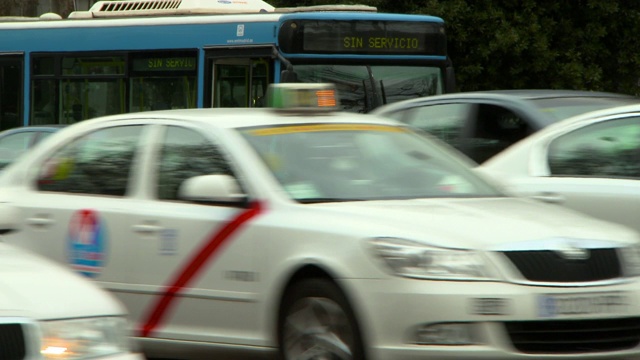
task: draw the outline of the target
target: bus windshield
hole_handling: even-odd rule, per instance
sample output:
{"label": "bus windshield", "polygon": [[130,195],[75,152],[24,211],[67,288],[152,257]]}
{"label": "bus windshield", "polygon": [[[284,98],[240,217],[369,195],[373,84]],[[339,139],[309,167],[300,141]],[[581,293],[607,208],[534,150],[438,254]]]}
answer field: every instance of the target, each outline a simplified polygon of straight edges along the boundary
{"label": "bus windshield", "polygon": [[414,66],[399,66],[389,65],[385,66],[318,64],[312,65],[294,65],[293,69],[297,76],[297,81],[308,83],[335,83],[340,95],[340,106],[343,111],[366,113],[379,106],[385,104],[413,98],[443,93],[443,82],[441,69],[436,67]]}

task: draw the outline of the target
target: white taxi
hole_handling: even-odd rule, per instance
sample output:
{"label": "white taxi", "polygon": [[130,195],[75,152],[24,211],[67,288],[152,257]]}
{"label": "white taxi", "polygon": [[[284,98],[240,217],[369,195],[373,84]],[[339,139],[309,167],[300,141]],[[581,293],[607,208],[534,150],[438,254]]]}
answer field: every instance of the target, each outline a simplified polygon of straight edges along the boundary
{"label": "white taxi", "polygon": [[25,360],[46,360],[50,359],[65,360],[99,359],[120,360],[144,360],[143,356],[130,351],[131,342],[128,337],[128,326],[125,309],[112,295],[101,289],[95,284],[73,273],[59,264],[23,249],[0,243],[0,359]]}
{"label": "white taxi", "polygon": [[0,202],[21,212],[5,241],[35,250],[69,266],[110,290],[123,302],[133,317],[135,336],[147,356],[187,358],[279,356],[284,359],[498,359],[628,358],[640,354],[640,236],[627,228],[590,218],[557,206],[507,196],[472,172],[468,162],[444,145],[395,122],[371,116],[333,112],[334,90],[317,87],[299,89],[284,85],[273,91],[271,109],[195,109],[125,114],[84,121],[59,131],[16,163],[9,166],[0,178]]}

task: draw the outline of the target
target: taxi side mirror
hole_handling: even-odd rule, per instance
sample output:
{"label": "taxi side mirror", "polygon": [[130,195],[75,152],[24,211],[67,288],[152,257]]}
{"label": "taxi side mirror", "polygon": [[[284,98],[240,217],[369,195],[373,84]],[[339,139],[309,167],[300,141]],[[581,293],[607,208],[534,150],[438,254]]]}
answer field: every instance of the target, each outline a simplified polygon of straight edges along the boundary
{"label": "taxi side mirror", "polygon": [[203,203],[222,204],[228,205],[233,204],[237,205],[246,204],[247,196],[241,189],[237,181],[232,176],[226,175],[202,175],[187,179],[181,185],[178,191],[178,198],[183,200]]}
{"label": "taxi side mirror", "polygon": [[18,226],[20,222],[20,216],[18,208],[6,203],[0,203],[0,235],[5,234],[17,230]]}

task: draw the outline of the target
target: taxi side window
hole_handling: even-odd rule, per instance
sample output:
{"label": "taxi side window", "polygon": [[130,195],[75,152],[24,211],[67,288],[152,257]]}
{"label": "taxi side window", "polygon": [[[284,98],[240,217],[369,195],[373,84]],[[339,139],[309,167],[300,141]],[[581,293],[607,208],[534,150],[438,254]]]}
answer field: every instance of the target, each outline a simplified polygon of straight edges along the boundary
{"label": "taxi side window", "polygon": [[143,126],[117,126],[93,132],[79,138],[59,149],[53,156],[46,160],[40,171],[37,183],[38,190],[44,191],[90,194],[99,195],[124,196],[126,192],[131,168],[134,164],[134,159]]}
{"label": "taxi side window", "polygon": [[233,175],[230,165],[224,158],[218,147],[198,132],[190,129],[170,125],[167,130],[162,146],[158,168],[157,197],[162,200],[179,200],[177,194],[180,184],[187,179],[195,176],[216,174]]}
{"label": "taxi side window", "polygon": [[585,127],[564,135],[556,139],[550,144],[548,156],[549,167],[552,176],[577,176],[631,178],[640,178],[640,118],[626,118],[628,119],[607,121]]}
{"label": "taxi side window", "polygon": [[0,139],[0,168],[4,167],[15,160],[19,156],[27,150],[32,142],[36,132],[22,132],[8,135]]}

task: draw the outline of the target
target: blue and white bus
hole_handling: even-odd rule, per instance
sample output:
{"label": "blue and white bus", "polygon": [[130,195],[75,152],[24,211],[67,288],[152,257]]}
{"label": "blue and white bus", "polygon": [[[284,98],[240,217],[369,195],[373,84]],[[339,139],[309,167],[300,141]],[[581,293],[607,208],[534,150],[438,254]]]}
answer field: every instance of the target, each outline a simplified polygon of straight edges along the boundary
{"label": "blue and white bus", "polygon": [[400,100],[453,91],[454,75],[447,50],[444,20],[434,16],[378,13],[374,7],[358,5],[339,5],[292,8],[275,8],[260,0],[120,0],[97,2],[89,11],[73,12],[65,20],[54,14],[46,14],[38,18],[0,20],[0,130],[24,125],[67,124],[97,116],[156,109],[218,107],[261,107],[268,84],[282,82],[331,82],[337,85],[342,110],[364,113],[380,105]]}

